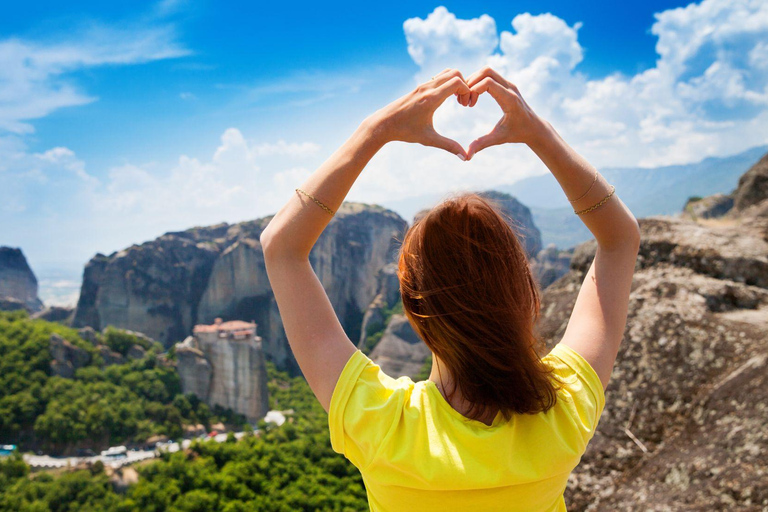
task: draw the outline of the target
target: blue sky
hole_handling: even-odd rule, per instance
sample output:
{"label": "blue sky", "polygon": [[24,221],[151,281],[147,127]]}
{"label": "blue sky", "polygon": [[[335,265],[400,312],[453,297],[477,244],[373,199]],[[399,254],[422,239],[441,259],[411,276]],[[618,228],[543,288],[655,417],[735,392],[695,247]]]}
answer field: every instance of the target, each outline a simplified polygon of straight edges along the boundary
{"label": "blue sky", "polygon": [[[701,2],[387,2],[372,7],[370,3],[246,3],[169,0],[158,2],[17,2],[4,6],[0,29],[0,245],[20,246],[47,287],[57,279],[75,281],[85,262],[96,252],[108,253],[168,232],[196,225],[245,220],[275,212],[298,186],[368,115],[448,65],[468,74],[489,63],[517,83],[529,103],[597,166],[647,167],[689,162],[738,152],[768,141],[768,8],[759,0],[705,0]],[[487,188],[546,171],[524,147],[496,148],[463,165],[425,148],[397,143],[376,156],[347,199],[384,204],[409,220],[420,199],[462,188]],[[494,125],[499,109],[484,98],[473,113],[446,104],[435,117],[436,128],[464,144]]]}

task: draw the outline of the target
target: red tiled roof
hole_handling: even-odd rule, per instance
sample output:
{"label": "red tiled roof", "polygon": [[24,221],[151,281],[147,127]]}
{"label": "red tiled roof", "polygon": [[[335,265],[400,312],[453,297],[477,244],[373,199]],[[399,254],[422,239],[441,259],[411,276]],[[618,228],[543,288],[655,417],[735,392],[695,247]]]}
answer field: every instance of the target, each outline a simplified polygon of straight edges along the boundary
{"label": "red tiled roof", "polygon": [[206,332],[211,333],[224,331],[225,332],[238,331],[234,334],[239,334],[243,332],[248,333],[255,331],[256,327],[255,323],[246,322],[238,320],[223,322],[218,324],[208,325],[195,325],[193,331],[194,333],[201,332]]}

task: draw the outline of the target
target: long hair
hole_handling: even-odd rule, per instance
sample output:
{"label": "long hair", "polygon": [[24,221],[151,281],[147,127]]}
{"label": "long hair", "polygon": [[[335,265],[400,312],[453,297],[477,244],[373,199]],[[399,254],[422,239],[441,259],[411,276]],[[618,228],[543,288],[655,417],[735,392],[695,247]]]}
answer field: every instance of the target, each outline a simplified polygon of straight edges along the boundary
{"label": "long hair", "polygon": [[515,414],[544,412],[556,403],[556,385],[550,368],[541,361],[540,354],[543,344],[534,331],[540,308],[539,290],[518,237],[523,236],[516,221],[504,213],[496,203],[475,193],[463,193],[443,201],[417,220],[406,233],[400,249],[398,270],[404,313],[430,350],[447,366],[455,383],[450,395],[459,388],[464,398],[472,404],[466,416],[473,419],[482,418],[490,411],[500,411],[507,421]]}

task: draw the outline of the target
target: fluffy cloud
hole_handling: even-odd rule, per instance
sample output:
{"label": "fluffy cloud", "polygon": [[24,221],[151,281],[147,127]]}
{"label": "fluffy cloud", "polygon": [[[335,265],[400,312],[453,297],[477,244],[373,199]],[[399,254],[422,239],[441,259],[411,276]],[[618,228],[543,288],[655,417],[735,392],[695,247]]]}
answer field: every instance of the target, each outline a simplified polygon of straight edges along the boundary
{"label": "fluffy cloud", "polygon": [[[415,78],[418,82],[449,66],[471,72],[489,64],[516,83],[534,109],[553,123],[565,138],[597,166],[652,166],[697,161],[707,156],[733,153],[768,141],[768,3],[761,0],[706,0],[656,14],[651,31],[659,39],[656,48],[659,57],[654,67],[630,77],[617,73],[601,79],[591,79],[576,69],[585,54],[578,40],[579,22],[571,26],[553,14],[520,14],[511,21],[512,30],[497,34],[494,20],[488,16],[462,21],[441,6],[424,19],[412,18],[403,23],[409,52],[420,69]],[[387,193],[446,186],[449,179],[427,182],[437,169],[464,184],[481,188],[489,184],[510,182],[543,169],[529,154],[514,147],[499,147],[479,154],[469,165],[435,157],[433,162],[418,157],[419,149],[405,148],[381,159],[380,165],[389,171],[389,178],[370,178],[365,191]],[[490,98],[483,98],[469,117],[453,102],[449,102],[436,113],[435,126],[465,145],[497,122],[499,111]]]}

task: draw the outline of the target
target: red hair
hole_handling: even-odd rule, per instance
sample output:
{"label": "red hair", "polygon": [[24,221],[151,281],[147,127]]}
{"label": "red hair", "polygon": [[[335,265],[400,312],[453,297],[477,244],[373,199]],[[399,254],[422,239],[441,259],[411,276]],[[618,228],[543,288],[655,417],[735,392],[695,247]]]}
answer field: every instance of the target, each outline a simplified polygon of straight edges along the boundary
{"label": "red hair", "polygon": [[550,368],[541,361],[540,353],[544,346],[533,328],[539,317],[540,293],[520,241],[520,225],[510,217],[492,200],[475,193],[465,193],[448,199],[431,209],[407,231],[400,249],[398,272],[404,311],[411,324],[429,348],[450,371],[454,384],[451,394],[459,388],[464,399],[472,404],[466,416],[475,419],[485,417],[489,411],[500,411],[507,421],[514,414],[545,412],[556,403],[556,389]]}

